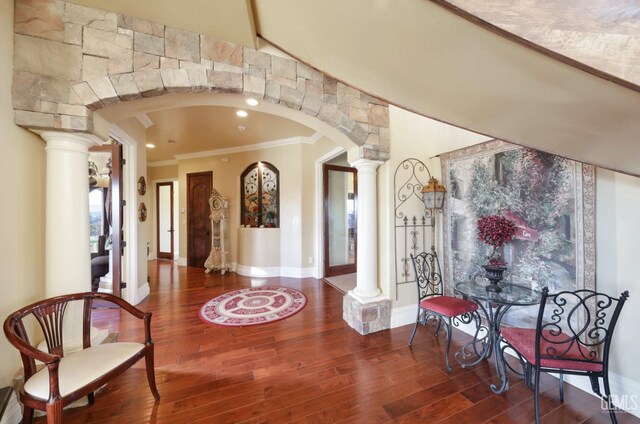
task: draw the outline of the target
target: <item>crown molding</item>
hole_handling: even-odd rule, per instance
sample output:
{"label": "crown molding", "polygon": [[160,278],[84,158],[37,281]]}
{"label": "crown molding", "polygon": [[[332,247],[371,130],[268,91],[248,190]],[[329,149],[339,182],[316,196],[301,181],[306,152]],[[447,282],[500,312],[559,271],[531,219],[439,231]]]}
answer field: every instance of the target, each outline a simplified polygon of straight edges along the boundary
{"label": "crown molding", "polygon": [[248,145],[217,149],[205,151],[183,154],[179,154],[174,156],[178,161],[183,160],[192,159],[215,156],[265,149],[273,148],[298,144],[312,144],[314,141],[309,137],[296,136],[294,137],[258,143]]}
{"label": "crown molding", "polygon": [[146,129],[154,125],[154,123],[149,117],[146,113],[140,113],[135,116],[136,118],[145,128]]}
{"label": "crown molding", "polygon": [[312,144],[313,144],[318,141],[322,138],[324,137],[324,135],[318,132],[315,132],[315,133],[308,137],[308,141],[305,143]]}
{"label": "crown molding", "polygon": [[158,167],[176,165],[178,164],[178,160],[174,159],[172,160],[161,161],[153,162],[147,162],[147,167]]}

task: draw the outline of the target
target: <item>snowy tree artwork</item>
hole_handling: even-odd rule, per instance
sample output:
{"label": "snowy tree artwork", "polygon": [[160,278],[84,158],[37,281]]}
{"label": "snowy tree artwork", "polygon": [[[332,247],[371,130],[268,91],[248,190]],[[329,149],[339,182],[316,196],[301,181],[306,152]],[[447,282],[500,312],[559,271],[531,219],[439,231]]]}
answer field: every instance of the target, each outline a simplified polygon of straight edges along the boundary
{"label": "snowy tree artwork", "polygon": [[[484,275],[482,265],[486,264],[492,248],[478,239],[476,220],[485,216],[500,215],[516,223],[516,233],[513,241],[503,246],[502,256],[508,269],[504,276],[508,282],[540,290],[546,285],[551,292],[584,288],[595,289],[595,244],[594,239],[595,171],[593,166],[579,163],[562,157],[514,145],[498,140],[491,141],[441,155],[443,179],[448,190],[444,220],[444,281],[450,291],[453,283]],[[516,325],[535,325],[538,305],[526,308],[511,308],[504,322]]]}

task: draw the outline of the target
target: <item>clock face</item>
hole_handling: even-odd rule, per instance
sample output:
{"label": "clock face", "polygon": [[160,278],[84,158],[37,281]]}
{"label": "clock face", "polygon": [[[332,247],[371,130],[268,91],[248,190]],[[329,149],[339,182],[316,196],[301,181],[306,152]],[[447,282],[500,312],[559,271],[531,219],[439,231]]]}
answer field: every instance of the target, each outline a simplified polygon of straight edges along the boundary
{"label": "clock face", "polygon": [[213,209],[217,210],[221,208],[222,206],[222,204],[221,199],[217,198],[215,198],[212,203],[212,205]]}

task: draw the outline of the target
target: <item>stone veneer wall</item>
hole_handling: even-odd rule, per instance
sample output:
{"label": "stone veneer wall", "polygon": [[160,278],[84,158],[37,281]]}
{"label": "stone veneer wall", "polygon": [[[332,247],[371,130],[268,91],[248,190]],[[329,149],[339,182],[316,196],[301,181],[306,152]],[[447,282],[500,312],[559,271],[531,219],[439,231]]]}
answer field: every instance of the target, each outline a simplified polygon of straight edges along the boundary
{"label": "stone veneer wall", "polygon": [[315,117],[338,129],[361,148],[363,157],[386,160],[389,149],[389,115],[387,103],[342,83],[300,62],[272,55],[233,43],[139,19],[56,0],[15,0],[14,70],[12,94],[16,124],[31,129],[55,129],[69,131],[92,132],[92,112],[113,103],[176,92],[213,93],[240,93],[298,110]]}

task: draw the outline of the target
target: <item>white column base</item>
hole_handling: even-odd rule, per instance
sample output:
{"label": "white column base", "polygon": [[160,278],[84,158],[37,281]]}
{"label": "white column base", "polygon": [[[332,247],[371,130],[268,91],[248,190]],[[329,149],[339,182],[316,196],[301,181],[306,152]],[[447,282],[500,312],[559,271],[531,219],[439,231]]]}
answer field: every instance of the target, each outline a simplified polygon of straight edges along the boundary
{"label": "white column base", "polygon": [[388,298],[382,295],[380,290],[378,289],[376,295],[372,296],[363,296],[358,293],[358,289],[357,287],[352,290],[348,290],[347,294],[355,299],[362,304],[373,303],[388,300]]}

